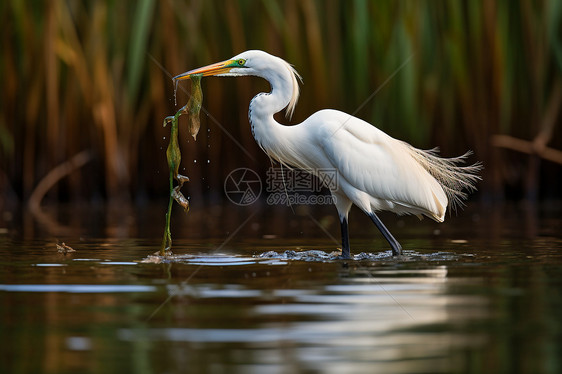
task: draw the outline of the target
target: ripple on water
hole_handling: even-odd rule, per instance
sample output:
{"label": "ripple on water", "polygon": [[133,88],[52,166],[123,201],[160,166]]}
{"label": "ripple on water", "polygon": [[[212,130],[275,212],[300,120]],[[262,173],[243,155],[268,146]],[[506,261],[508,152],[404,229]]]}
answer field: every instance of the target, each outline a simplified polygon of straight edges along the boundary
{"label": "ripple on water", "polygon": [[[236,256],[225,254],[196,255],[190,254],[165,256],[153,255],[149,256],[140,262],[145,263],[182,263],[194,265],[213,266],[235,266],[255,264],[257,263],[275,265],[283,265],[291,261],[322,262],[328,262],[344,260],[341,256],[341,252],[337,251],[328,252],[320,250],[308,250],[302,251],[287,250],[279,252],[269,251],[250,257],[244,256]],[[401,256],[393,256],[390,250],[389,251],[370,253],[362,252],[352,256],[352,260],[357,261],[395,261],[399,262],[418,261],[449,261],[456,260],[464,255],[447,252],[422,253],[412,250],[405,250]]]}
{"label": "ripple on water", "polygon": [[[426,260],[424,261],[433,261],[454,260],[460,256],[449,252],[422,253],[412,250],[405,250],[401,256],[393,256],[390,250],[389,251],[370,253],[362,252],[352,256],[352,260],[359,261],[398,261],[400,262]],[[335,251],[329,253],[319,250],[296,251],[292,250],[287,250],[283,252],[268,251],[257,256],[258,258],[277,259],[318,262],[318,261],[325,262],[330,261],[343,260],[341,256],[341,252]]]}
{"label": "ripple on water", "polygon": [[146,285],[106,285],[84,284],[0,284],[0,291],[11,292],[35,292],[44,293],[51,292],[74,293],[120,293],[143,292],[154,292],[157,287]]}
{"label": "ripple on water", "polygon": [[151,255],[140,262],[145,263],[183,263],[193,265],[216,266],[236,266],[256,264],[256,258],[243,256],[234,256],[226,254],[200,255],[183,254],[181,255],[173,255],[167,256]]}

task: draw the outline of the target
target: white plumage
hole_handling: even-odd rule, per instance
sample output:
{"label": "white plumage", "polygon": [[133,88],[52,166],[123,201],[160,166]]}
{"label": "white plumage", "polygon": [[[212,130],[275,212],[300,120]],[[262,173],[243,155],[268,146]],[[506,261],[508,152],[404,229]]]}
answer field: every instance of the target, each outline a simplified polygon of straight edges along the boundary
{"label": "white plumage", "polygon": [[436,150],[426,151],[417,149],[407,143],[393,138],[365,121],[338,110],[322,110],[315,113],[300,124],[289,126],[279,124],[272,115],[286,108],[288,118],[292,115],[299,96],[298,74],[292,66],[283,60],[262,51],[245,51],[229,60],[178,75],[175,79],[185,79],[194,74],[225,76],[254,75],[265,79],[271,84],[271,92],[257,94],[250,103],[249,118],[253,136],[262,149],[273,159],[288,167],[298,167],[318,176],[318,170],[328,169],[337,171],[337,187],[331,189],[340,218],[342,233],[342,254],[345,259],[350,255],[347,224],[349,210],[353,203],[368,214],[389,242],[395,255],[400,254],[401,246],[376,216],[375,212],[385,210],[401,214],[425,215],[439,222],[443,222],[447,208],[457,206],[467,196],[462,190],[473,191],[481,165],[459,166],[469,154],[449,159],[439,158]]}

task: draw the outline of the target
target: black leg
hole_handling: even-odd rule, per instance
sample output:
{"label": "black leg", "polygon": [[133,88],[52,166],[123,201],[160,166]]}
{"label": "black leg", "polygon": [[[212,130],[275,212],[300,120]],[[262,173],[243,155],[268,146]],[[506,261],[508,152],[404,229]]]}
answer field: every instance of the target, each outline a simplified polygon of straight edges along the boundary
{"label": "black leg", "polygon": [[392,235],[375,213],[371,212],[372,213],[367,213],[371,219],[380,231],[391,246],[393,255],[396,256],[401,254],[402,247],[398,242]]}
{"label": "black leg", "polygon": [[341,221],[341,226],[342,248],[342,258],[347,259],[351,258],[350,257],[350,253],[349,236],[347,219],[343,218]]}

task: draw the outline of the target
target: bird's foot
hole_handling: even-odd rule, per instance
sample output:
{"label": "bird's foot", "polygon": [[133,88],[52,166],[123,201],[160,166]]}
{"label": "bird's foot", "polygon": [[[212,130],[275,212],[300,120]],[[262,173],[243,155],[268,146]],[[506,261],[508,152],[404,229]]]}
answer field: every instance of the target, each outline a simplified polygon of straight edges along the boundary
{"label": "bird's foot", "polygon": [[395,245],[391,245],[392,249],[392,255],[395,256],[400,256],[402,253],[402,249],[401,245],[398,242],[394,243],[390,243]]}

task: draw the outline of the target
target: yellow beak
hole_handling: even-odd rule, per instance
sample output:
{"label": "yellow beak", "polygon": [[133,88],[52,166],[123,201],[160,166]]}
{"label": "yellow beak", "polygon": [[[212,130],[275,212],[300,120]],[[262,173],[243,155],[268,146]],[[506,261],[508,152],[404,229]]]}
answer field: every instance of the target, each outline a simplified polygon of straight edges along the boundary
{"label": "yellow beak", "polygon": [[202,76],[212,76],[217,75],[224,74],[230,71],[234,66],[235,60],[227,60],[221,62],[209,65],[186,72],[182,74],[178,75],[173,78],[174,81],[179,80],[189,79],[193,75],[198,75],[202,74]]}

